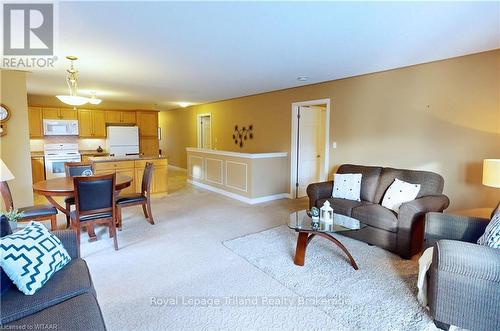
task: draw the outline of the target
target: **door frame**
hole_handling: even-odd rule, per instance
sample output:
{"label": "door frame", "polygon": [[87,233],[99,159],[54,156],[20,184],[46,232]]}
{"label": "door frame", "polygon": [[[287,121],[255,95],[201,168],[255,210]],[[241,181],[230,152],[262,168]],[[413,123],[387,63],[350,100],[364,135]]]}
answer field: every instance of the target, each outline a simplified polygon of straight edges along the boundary
{"label": "door frame", "polygon": [[325,181],[328,179],[329,171],[329,163],[330,155],[329,156],[330,147],[330,98],[324,98],[326,99],[321,99],[306,101],[292,103],[291,112],[291,145],[290,170],[291,168],[290,177],[290,198],[295,200],[297,193],[296,183],[297,179],[297,145],[298,113],[299,107],[306,106],[311,106],[326,105],[325,135],[324,158],[324,176],[321,180]]}
{"label": "door frame", "polygon": [[212,149],[212,142],[213,144],[212,137],[212,117],[211,113],[205,113],[201,114],[197,114],[196,120],[197,122],[197,147],[200,148],[201,148],[202,144],[202,138],[200,134],[201,132],[201,117],[206,117],[206,116],[210,117],[210,146]]}

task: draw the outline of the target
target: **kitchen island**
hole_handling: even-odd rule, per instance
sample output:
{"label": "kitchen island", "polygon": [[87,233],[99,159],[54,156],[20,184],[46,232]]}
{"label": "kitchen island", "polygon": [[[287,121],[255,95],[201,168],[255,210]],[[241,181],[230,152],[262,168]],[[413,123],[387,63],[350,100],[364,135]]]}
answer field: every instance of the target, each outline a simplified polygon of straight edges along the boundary
{"label": "kitchen island", "polygon": [[252,204],[288,197],[288,169],[289,165],[287,152],[259,153],[244,153],[194,148],[187,148],[187,168],[188,181],[192,184],[227,196],[247,203]]}
{"label": "kitchen island", "polygon": [[146,162],[150,162],[154,164],[153,176],[151,186],[151,193],[158,195],[166,195],[168,192],[168,161],[166,157],[158,156],[144,156],[135,155],[131,156],[113,156],[91,157],[88,159],[94,163],[95,175],[114,173],[122,174],[133,178],[132,185],[122,191],[122,194],[139,193],[141,190],[142,178]]}

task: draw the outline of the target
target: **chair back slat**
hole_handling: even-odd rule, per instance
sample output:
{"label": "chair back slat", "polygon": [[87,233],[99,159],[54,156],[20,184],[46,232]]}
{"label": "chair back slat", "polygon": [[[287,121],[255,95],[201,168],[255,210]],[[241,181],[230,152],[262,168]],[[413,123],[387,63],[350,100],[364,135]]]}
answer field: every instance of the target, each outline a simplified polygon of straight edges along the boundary
{"label": "chair back slat", "polygon": [[79,176],[73,177],[75,192],[76,212],[79,214],[89,214],[107,212],[112,211],[114,214],[115,186],[116,176],[114,173],[106,175],[85,177]]}
{"label": "chair back slat", "polygon": [[147,162],[145,166],[145,167],[142,179],[141,193],[146,195],[149,196],[151,187],[152,175],[153,175],[154,167],[153,163],[149,162]]}
{"label": "chair back slat", "polygon": [[65,171],[66,177],[85,176],[92,176],[94,173],[94,164],[91,162],[67,162],[63,165],[65,166]]}

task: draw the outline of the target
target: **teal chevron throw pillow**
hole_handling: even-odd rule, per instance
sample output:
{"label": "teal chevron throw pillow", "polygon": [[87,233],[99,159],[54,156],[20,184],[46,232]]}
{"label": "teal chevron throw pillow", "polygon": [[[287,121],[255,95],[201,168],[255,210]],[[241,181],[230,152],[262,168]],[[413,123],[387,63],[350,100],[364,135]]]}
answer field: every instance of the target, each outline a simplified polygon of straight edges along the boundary
{"label": "teal chevron throw pillow", "polygon": [[22,292],[27,295],[32,295],[46,283],[53,274],[65,266],[72,259],[69,255],[59,239],[48,231],[43,224],[36,222],[30,222],[25,228],[13,234],[0,238],[0,265],[4,271],[18,288]]}

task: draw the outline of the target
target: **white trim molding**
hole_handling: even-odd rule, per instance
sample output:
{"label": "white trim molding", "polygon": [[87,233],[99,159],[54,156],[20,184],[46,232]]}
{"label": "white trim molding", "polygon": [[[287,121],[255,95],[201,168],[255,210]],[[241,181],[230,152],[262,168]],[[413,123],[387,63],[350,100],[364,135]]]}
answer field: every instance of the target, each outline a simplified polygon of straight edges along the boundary
{"label": "white trim molding", "polygon": [[256,204],[275,200],[288,198],[289,193],[284,193],[272,195],[264,196],[256,198],[250,198],[218,188],[205,184],[188,179],[187,182],[193,185],[207,190],[216,193],[250,204]]}
{"label": "white trim molding", "polygon": [[[206,181],[220,185],[223,185],[224,183],[224,175],[223,171],[224,165],[224,161],[220,159],[209,158],[205,158],[205,179]],[[208,179],[207,162],[208,160],[220,162],[220,182],[215,181],[210,179]]]}
{"label": "white trim molding", "polygon": [[[188,165],[189,169],[188,170],[188,175],[194,178],[199,179],[203,179],[204,164],[204,160],[203,157],[191,155],[189,156]],[[195,158],[201,159],[201,163],[202,171],[201,176],[197,177],[196,178],[193,174],[192,167],[192,159]]]}
{"label": "white trim molding", "polygon": [[297,141],[298,119],[298,108],[304,106],[311,106],[326,105],[325,135],[324,158],[324,164],[323,177],[321,180],[325,181],[328,180],[330,151],[330,106],[331,102],[329,97],[325,99],[321,99],[299,102],[292,103],[291,108],[292,115],[291,120],[291,154],[290,160],[291,164],[290,169],[290,196],[293,200],[297,195],[297,190],[296,186],[297,178],[296,179],[297,171]]}
{"label": "white trim molding", "polygon": [[[239,190],[244,192],[248,192],[248,165],[245,163],[230,161],[226,160],[225,165],[225,177],[226,181],[225,186],[234,189]],[[240,188],[238,187],[232,186],[228,184],[228,163],[243,165],[245,166],[245,189]]]}
{"label": "white trim molding", "polygon": [[287,157],[289,153],[285,152],[260,153],[242,153],[216,150],[188,147],[186,149],[187,152],[194,152],[211,154],[227,156],[245,158],[253,159],[266,158],[283,157]]}

